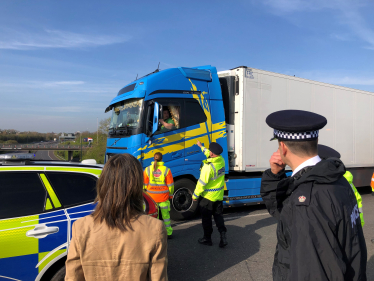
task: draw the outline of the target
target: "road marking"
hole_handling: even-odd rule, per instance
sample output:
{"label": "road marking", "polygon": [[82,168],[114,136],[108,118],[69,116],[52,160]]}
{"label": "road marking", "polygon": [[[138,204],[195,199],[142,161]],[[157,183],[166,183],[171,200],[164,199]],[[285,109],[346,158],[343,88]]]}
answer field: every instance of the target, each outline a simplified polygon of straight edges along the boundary
{"label": "road marking", "polygon": [[53,159],[49,154],[50,151],[48,149],[47,154],[47,155],[52,161]]}
{"label": "road marking", "polygon": [[[231,217],[229,216],[224,218],[225,221],[229,221],[240,218],[253,217],[258,216],[269,215],[270,217],[270,214],[266,212],[267,213],[254,214],[254,215],[236,216]],[[189,222],[185,222],[172,224],[172,227],[184,225],[189,225],[200,224],[201,222],[201,220],[196,220]],[[214,221],[213,218],[212,221]]]}

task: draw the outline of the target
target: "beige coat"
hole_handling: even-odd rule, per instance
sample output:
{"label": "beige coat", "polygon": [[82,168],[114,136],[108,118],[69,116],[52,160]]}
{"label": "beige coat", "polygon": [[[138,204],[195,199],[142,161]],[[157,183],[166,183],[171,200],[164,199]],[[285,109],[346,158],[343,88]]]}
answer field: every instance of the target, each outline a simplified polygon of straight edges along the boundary
{"label": "beige coat", "polygon": [[101,223],[94,223],[92,216],[87,216],[78,220],[73,224],[72,233],[72,238],[67,257],[66,266],[66,276],[65,281],[86,280],[106,280],[110,281],[121,280],[135,281],[156,280],[168,280],[167,273],[167,235],[165,227],[162,221],[142,214],[137,220],[132,223],[133,231],[130,230],[123,232],[116,229],[109,229],[105,222]]}

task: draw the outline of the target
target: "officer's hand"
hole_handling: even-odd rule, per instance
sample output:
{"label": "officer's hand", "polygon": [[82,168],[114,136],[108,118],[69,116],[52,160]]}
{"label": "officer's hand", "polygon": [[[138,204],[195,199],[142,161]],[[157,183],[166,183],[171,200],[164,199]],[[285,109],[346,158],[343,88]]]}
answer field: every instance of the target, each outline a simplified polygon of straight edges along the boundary
{"label": "officer's hand", "polygon": [[194,202],[198,201],[196,200],[198,199],[193,199]]}
{"label": "officer's hand", "polygon": [[278,149],[271,157],[269,161],[270,163],[271,170],[273,174],[277,174],[282,170],[285,168],[286,164],[282,161],[280,153]]}
{"label": "officer's hand", "polygon": [[197,145],[200,147],[202,147],[202,145],[200,141],[197,141]]}

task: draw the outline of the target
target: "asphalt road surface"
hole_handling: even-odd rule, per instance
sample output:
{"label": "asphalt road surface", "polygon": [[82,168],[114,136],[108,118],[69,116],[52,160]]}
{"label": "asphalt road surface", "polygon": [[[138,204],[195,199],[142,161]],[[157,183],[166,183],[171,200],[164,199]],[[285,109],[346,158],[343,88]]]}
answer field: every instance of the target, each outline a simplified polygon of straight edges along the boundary
{"label": "asphalt road surface", "polygon": [[55,156],[53,152],[54,151],[48,151],[40,150],[35,152],[35,160],[61,160]]}
{"label": "asphalt road surface", "polygon": [[[219,281],[228,280],[240,280],[267,281],[272,280],[272,266],[276,243],[276,220],[269,215],[264,205],[239,208],[225,209],[225,221],[227,229],[228,246],[223,249],[219,248],[219,233],[215,227],[213,234],[213,246],[205,246],[197,243],[198,238],[203,236],[201,221],[197,219],[193,221],[174,223],[174,239],[168,241],[168,258],[169,262],[168,269],[169,280],[176,281],[192,280],[196,281],[209,280]],[[364,231],[368,253],[367,280],[374,280],[374,244],[370,243],[374,236],[374,197],[370,193],[370,188],[358,189],[362,193],[363,201],[363,209],[365,222]]]}

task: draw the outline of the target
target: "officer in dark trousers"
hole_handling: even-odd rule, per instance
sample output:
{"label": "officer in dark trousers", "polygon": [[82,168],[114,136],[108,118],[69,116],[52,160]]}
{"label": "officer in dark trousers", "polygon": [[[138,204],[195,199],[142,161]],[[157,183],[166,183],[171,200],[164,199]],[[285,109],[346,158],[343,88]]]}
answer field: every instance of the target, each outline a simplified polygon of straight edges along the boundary
{"label": "officer in dark trousers", "polygon": [[[277,237],[278,241],[274,258],[273,269],[273,280],[367,280],[366,273],[367,251],[360,219],[357,201],[350,185],[343,176],[346,170],[342,162],[336,158],[320,159],[317,148],[319,132],[328,122],[323,116],[311,112],[296,110],[284,110],[270,114],[266,120],[267,124],[274,129],[274,139],[278,139],[278,149],[270,158],[270,168],[264,172],[261,185],[261,195],[270,214],[278,220]],[[285,173],[286,164],[294,171],[288,178]]]}
{"label": "officer in dark trousers", "polygon": [[193,195],[193,200],[196,201],[200,196],[202,197],[199,204],[201,210],[203,230],[204,230],[204,237],[197,240],[200,244],[212,246],[212,242],[211,235],[213,231],[212,224],[212,215],[213,217],[221,237],[219,247],[223,248],[227,245],[226,232],[227,230],[224,223],[223,214],[223,199],[225,179],[225,162],[222,156],[220,155],[223,151],[222,147],[217,143],[213,142],[209,144],[209,149],[205,148],[199,140],[197,143],[208,160],[204,160],[199,179]]}

